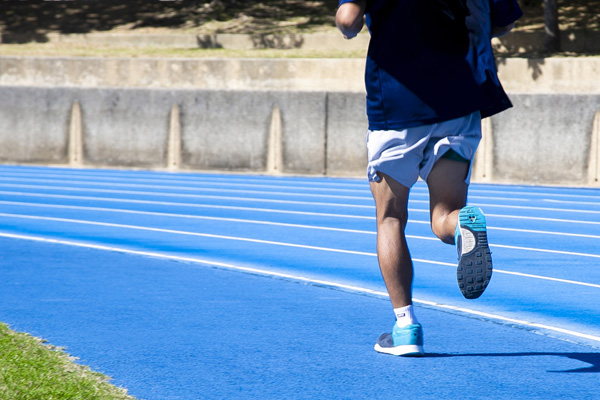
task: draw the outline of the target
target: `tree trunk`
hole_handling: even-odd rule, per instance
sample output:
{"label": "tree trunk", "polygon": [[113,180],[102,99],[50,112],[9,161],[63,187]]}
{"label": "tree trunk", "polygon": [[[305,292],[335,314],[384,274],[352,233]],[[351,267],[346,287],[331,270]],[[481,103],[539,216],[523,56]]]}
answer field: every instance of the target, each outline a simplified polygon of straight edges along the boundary
{"label": "tree trunk", "polygon": [[560,51],[560,35],[558,23],[558,11],[557,0],[544,0],[545,33],[545,47],[546,51],[551,52],[556,52]]}

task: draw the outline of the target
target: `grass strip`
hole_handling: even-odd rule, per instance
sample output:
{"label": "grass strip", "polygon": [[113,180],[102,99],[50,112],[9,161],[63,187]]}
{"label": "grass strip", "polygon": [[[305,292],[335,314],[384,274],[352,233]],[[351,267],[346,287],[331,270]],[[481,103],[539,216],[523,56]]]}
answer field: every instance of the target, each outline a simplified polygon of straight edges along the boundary
{"label": "grass strip", "polygon": [[96,46],[76,45],[27,43],[29,44],[0,44],[0,56],[21,56],[36,57],[41,56],[64,57],[139,58],[143,57],[170,58],[364,58],[368,49],[354,51],[336,50],[272,49],[253,49],[249,50],[227,49],[185,49],[149,47],[130,48],[126,47]]}
{"label": "grass strip", "polygon": [[126,390],[115,386],[109,383],[110,378],[100,373],[93,371],[88,367],[75,363],[75,359],[67,354],[60,348],[45,343],[45,341],[27,334],[13,331],[7,325],[0,322],[0,400],[113,400],[136,400],[128,395]]}

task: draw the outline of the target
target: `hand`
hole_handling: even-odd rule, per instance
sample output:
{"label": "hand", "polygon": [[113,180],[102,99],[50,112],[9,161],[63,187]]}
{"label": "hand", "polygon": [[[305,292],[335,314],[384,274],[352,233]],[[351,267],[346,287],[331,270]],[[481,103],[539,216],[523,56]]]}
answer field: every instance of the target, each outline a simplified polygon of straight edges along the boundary
{"label": "hand", "polygon": [[356,2],[344,3],[339,7],[336,13],[336,25],[343,35],[344,39],[349,39],[353,38],[362,30],[364,23],[364,12],[366,5],[366,1],[362,0]]}

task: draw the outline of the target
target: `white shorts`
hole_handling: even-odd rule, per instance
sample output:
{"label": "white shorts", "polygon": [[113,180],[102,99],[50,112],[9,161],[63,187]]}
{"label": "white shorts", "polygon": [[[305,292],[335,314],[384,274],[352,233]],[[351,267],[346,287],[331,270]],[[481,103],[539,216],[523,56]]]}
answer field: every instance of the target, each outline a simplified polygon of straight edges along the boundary
{"label": "white shorts", "polygon": [[465,183],[469,184],[470,180],[472,162],[476,150],[481,139],[481,117],[478,111],[467,116],[438,123],[409,128],[399,131],[390,130],[378,131],[368,131],[367,138],[368,163],[367,174],[369,181],[380,181],[379,173],[384,173],[406,187],[412,187],[419,177],[426,180],[434,165],[448,150],[454,150],[458,155],[471,162]]}

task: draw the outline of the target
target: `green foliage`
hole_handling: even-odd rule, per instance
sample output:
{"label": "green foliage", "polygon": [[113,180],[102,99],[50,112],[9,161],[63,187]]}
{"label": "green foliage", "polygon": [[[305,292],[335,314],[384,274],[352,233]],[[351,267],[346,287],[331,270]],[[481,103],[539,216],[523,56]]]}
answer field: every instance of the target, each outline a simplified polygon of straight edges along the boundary
{"label": "green foliage", "polygon": [[108,383],[109,378],[99,373],[92,371],[87,367],[74,363],[74,359],[66,354],[59,348],[44,344],[42,340],[29,335],[12,331],[4,324],[0,323],[0,400],[131,400],[135,399],[127,395],[126,390],[114,386]]}

